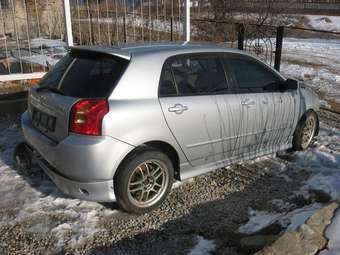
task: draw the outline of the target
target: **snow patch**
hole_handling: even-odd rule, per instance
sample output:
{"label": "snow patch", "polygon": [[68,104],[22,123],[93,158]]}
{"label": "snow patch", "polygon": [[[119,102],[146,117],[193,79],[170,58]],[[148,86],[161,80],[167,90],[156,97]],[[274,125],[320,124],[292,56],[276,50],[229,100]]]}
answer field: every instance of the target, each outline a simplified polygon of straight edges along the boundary
{"label": "snow patch", "polygon": [[307,219],[313,215],[318,209],[322,208],[321,204],[316,203],[311,205],[296,209],[290,212],[280,219],[280,221],[281,225],[286,226],[288,231],[289,230],[295,230],[301,225],[305,223]]}
{"label": "snow patch", "polygon": [[246,224],[241,226],[238,230],[241,233],[247,234],[251,234],[256,232],[272,224],[278,220],[282,214],[280,213],[269,213],[271,212],[252,210],[250,207],[249,212],[250,217],[249,220]]}
{"label": "snow patch", "polygon": [[61,47],[65,47],[67,46],[66,42],[65,42],[60,39],[55,39],[37,38],[33,38],[35,39],[31,39],[31,47],[33,48],[37,48],[44,47],[42,48],[50,47],[48,48]]}
{"label": "snow patch", "polygon": [[321,255],[338,255],[340,250],[340,211],[339,208],[336,212],[331,224],[327,227],[326,232],[326,237],[327,237],[329,241],[327,247],[327,249],[319,253]]}
{"label": "snow patch", "polygon": [[329,129],[321,128],[320,132],[319,141],[319,146],[308,150],[308,151],[296,153],[295,158],[295,162],[311,173],[311,177],[307,180],[301,190],[309,190],[314,189],[321,190],[330,195],[332,199],[336,199],[340,198],[340,151],[338,147],[340,147],[340,140],[339,131],[333,129]]}
{"label": "snow patch", "polygon": [[340,72],[340,64],[338,56],[340,55],[340,40],[334,39],[324,39],[310,38],[306,39],[298,38],[285,38],[283,44],[281,71],[285,76],[294,78],[305,82],[316,90],[319,90],[323,92],[328,96],[334,98],[340,98],[340,78],[338,77]]}
{"label": "snow patch", "polygon": [[[300,152],[295,152],[285,167],[280,171],[276,171],[276,175],[286,179],[286,181],[291,181],[290,177],[285,177],[284,172],[289,167],[303,169],[310,173],[310,177],[306,180],[300,190],[294,193],[294,196],[301,195],[307,200],[310,198],[311,194],[310,190],[321,190],[328,194],[335,200],[340,198],[340,133],[338,129],[326,127],[321,124],[319,137],[315,147],[309,148],[308,150]],[[279,223],[288,230],[294,230],[301,225],[320,208],[324,205],[319,203],[315,203],[296,209],[296,205],[277,199],[270,201],[281,213],[262,211],[258,211],[249,209],[249,219],[247,223],[241,226],[238,230],[241,233],[252,234],[274,223]]]}
{"label": "snow patch", "polygon": [[[118,211],[106,207],[99,203],[85,201],[69,198],[62,194],[52,182],[41,170],[38,166],[34,166],[32,170],[22,171],[15,169],[12,156],[16,144],[23,140],[19,130],[19,126],[15,124],[9,124],[9,121],[1,119],[0,124],[0,198],[0,206],[3,210],[0,219],[0,226],[19,224],[22,222],[33,222],[27,227],[27,231],[42,234],[51,234],[55,236],[58,241],[55,245],[56,249],[67,246],[73,248],[79,245],[98,232],[103,231],[103,229],[98,223],[105,217],[109,217]],[[9,210],[7,214],[5,210]]]}
{"label": "snow patch", "polygon": [[320,208],[323,206],[317,203],[311,205],[296,209],[291,211],[287,213],[275,213],[264,211],[258,211],[249,209],[250,213],[249,212],[250,217],[247,223],[241,226],[238,230],[238,232],[246,234],[253,234],[271,225],[271,224],[278,223],[285,227],[288,230],[295,230],[301,225]]}
{"label": "snow patch", "polygon": [[336,16],[328,16],[310,15],[306,15],[305,17],[309,20],[308,24],[314,29],[330,31],[336,32],[340,32],[340,17]]}
{"label": "snow patch", "polygon": [[195,247],[187,254],[190,255],[202,255],[211,254],[215,249],[215,245],[214,241],[205,239],[201,236],[197,236],[197,243]]}

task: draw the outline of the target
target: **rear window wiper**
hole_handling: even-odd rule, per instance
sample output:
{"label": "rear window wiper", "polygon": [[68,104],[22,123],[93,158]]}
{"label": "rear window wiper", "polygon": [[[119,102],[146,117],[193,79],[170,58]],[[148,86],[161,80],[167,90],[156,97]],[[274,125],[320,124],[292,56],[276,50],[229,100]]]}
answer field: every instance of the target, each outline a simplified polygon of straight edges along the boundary
{"label": "rear window wiper", "polygon": [[64,95],[64,93],[57,89],[53,87],[47,86],[43,86],[38,88],[37,89],[36,91],[38,92],[48,90],[46,91],[50,91],[57,94]]}

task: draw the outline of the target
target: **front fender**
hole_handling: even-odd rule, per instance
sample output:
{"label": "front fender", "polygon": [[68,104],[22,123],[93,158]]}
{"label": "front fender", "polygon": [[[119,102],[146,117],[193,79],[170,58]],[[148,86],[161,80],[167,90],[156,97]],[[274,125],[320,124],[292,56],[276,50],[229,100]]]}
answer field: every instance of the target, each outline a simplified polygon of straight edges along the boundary
{"label": "front fender", "polygon": [[303,84],[301,84],[299,90],[300,88],[300,101],[301,99],[300,108],[300,118],[306,111],[311,110],[318,112],[320,109],[321,103],[319,98],[317,94],[310,88]]}

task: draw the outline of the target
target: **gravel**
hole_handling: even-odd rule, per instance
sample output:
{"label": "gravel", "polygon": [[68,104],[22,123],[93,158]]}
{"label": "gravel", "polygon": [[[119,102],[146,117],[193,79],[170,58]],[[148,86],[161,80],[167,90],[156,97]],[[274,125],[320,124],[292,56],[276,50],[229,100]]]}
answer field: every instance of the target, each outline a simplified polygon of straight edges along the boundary
{"label": "gravel", "polygon": [[[278,210],[272,200],[285,201],[294,200],[294,194],[310,174],[298,165],[290,166],[280,175],[281,170],[287,167],[291,155],[287,152],[278,157],[267,157],[221,169],[205,175],[194,178],[178,185],[159,209],[145,215],[132,215],[120,211],[114,203],[101,204],[68,198],[61,194],[36,165],[32,171],[24,172],[15,169],[9,157],[15,145],[20,139],[18,123],[16,118],[0,119],[0,160],[11,167],[5,169],[0,163],[0,194],[3,199],[0,202],[0,254],[188,254],[197,243],[197,236],[214,241],[216,247],[214,254],[243,254],[239,249],[239,240],[242,236],[235,231],[248,220],[248,209],[272,211]],[[321,115],[322,121],[328,121],[333,126],[335,121],[339,126],[339,119],[327,113]]]}

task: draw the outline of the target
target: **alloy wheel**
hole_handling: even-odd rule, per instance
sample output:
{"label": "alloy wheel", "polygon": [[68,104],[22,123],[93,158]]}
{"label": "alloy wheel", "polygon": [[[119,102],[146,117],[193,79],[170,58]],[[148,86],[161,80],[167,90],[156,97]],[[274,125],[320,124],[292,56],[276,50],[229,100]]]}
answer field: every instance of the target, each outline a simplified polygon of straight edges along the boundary
{"label": "alloy wheel", "polygon": [[309,117],[305,122],[305,124],[302,130],[302,141],[301,145],[304,149],[308,147],[310,144],[313,138],[315,132],[315,128],[316,124],[315,120],[313,117]]}
{"label": "alloy wheel", "polygon": [[169,181],[169,175],[165,164],[159,160],[149,160],[140,164],[135,168],[130,176],[128,184],[128,196],[130,201],[135,205],[139,207],[148,207],[156,203],[160,199],[165,192]]}

